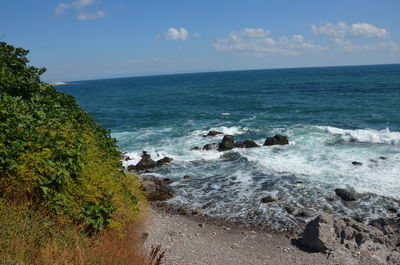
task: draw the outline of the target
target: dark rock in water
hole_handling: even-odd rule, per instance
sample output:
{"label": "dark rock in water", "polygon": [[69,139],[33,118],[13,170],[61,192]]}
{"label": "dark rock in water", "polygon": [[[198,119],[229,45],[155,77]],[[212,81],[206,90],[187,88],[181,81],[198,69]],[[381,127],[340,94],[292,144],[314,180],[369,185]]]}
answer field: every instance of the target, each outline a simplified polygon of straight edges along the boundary
{"label": "dark rock in water", "polygon": [[202,149],[204,150],[208,150],[206,151],[210,150],[215,149],[217,145],[216,143],[210,143],[212,144],[208,144],[204,145]]}
{"label": "dark rock in water", "polygon": [[355,201],[357,198],[357,194],[353,191],[349,191],[345,189],[343,189],[337,188],[339,189],[335,189],[335,191],[336,195],[342,199],[342,200],[347,201]]}
{"label": "dark rock in water", "polygon": [[301,209],[294,214],[296,218],[297,217],[308,218],[313,216],[315,214],[311,211],[306,209]]}
{"label": "dark rock in water", "polygon": [[232,149],[235,147],[234,144],[234,137],[231,135],[225,135],[222,140],[218,147],[218,151],[224,151]]}
{"label": "dark rock in water", "polygon": [[353,160],[352,165],[358,166],[361,166],[363,164],[361,162],[354,161]]}
{"label": "dark rock in water", "polygon": [[131,158],[129,156],[125,156],[124,159],[124,161],[129,161]]}
{"label": "dark rock in water", "polygon": [[374,163],[378,163],[379,162],[375,159],[369,159],[370,162]]}
{"label": "dark rock in water", "polygon": [[190,180],[192,177],[188,175],[186,175],[182,177],[184,178],[182,179],[186,180]]}
{"label": "dark rock in water", "polygon": [[378,157],[382,160],[387,160],[388,158],[389,157],[382,156]]}
{"label": "dark rock in water", "polygon": [[139,170],[143,170],[153,168],[157,166],[157,162],[151,159],[150,154],[149,154],[145,151],[143,151],[141,156],[142,158],[136,165],[136,169]]}
{"label": "dark rock in water", "polygon": [[285,205],[284,208],[287,213],[292,214],[293,214],[293,213],[295,210],[295,208],[289,205]]}
{"label": "dark rock in water", "polygon": [[134,165],[129,165],[127,168],[128,171],[132,171],[136,170],[136,166]]}
{"label": "dark rock in water", "polygon": [[261,199],[262,204],[263,203],[269,203],[273,202],[278,201],[278,198],[276,197],[270,196],[268,196]]}
{"label": "dark rock in water", "polygon": [[196,146],[196,147],[191,148],[190,150],[200,150],[200,148]]}
{"label": "dark rock in water", "polygon": [[250,148],[259,147],[259,145],[258,144],[251,140],[246,140],[242,142],[241,141],[233,143],[235,144],[233,145],[237,148]]}
{"label": "dark rock in water", "polygon": [[157,166],[159,167],[172,162],[173,159],[168,157],[165,157],[161,159],[156,162]]}
{"label": "dark rock in water", "polygon": [[207,135],[203,135],[203,137],[204,137],[214,136],[219,135],[224,133],[214,130],[210,130]]}
{"label": "dark rock in water", "polygon": [[172,183],[173,181],[169,178],[163,178],[163,179],[165,183],[166,185],[167,183],[167,185]]}
{"label": "dark rock in water", "polygon": [[165,200],[170,198],[174,196],[174,193],[171,188],[168,187],[165,179],[160,178],[152,176],[146,176],[142,178],[142,183],[147,199],[151,201],[156,201]]}
{"label": "dark rock in water", "polygon": [[264,145],[264,146],[279,145],[284,145],[289,144],[287,136],[279,135],[279,134],[272,137],[270,137],[266,138]]}
{"label": "dark rock in water", "polygon": [[388,211],[391,213],[395,213],[393,214],[397,213],[398,210],[396,208],[392,207],[391,207],[387,209],[389,210]]}

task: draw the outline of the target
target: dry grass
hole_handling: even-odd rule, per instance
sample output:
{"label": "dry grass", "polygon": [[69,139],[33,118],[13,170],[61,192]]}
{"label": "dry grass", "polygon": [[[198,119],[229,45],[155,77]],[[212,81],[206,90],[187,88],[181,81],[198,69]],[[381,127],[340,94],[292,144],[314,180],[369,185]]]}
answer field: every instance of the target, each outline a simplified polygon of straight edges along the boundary
{"label": "dry grass", "polygon": [[165,253],[161,251],[160,246],[154,247],[150,253],[144,253],[143,240],[142,234],[148,219],[148,215],[143,214],[133,222],[128,223],[122,226],[118,229],[110,229],[100,236],[91,238],[84,237],[75,227],[69,227],[65,225],[59,225],[63,222],[55,222],[41,213],[18,206],[19,207],[3,207],[0,210],[0,264],[62,265],[145,265],[162,265]]}

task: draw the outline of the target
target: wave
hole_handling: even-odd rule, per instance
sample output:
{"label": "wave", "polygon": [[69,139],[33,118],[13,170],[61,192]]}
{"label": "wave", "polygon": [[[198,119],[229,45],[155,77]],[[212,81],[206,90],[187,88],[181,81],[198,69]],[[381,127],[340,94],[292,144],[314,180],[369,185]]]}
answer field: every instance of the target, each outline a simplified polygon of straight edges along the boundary
{"label": "wave", "polygon": [[357,130],[344,129],[328,126],[314,126],[317,128],[326,132],[330,134],[336,135],[340,135],[340,138],[344,141],[349,142],[368,143],[381,144],[400,145],[400,132],[392,132],[387,128],[383,130],[365,129],[355,129]]}

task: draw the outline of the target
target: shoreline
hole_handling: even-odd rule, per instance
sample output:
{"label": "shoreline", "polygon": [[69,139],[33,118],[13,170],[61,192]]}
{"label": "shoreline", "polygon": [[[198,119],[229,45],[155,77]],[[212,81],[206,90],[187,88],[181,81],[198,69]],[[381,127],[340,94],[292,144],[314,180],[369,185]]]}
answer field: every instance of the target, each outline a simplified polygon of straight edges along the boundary
{"label": "shoreline", "polygon": [[147,238],[144,243],[145,249],[149,250],[152,246],[160,245],[165,254],[165,264],[194,265],[220,264],[228,265],[247,264],[251,265],[266,264],[361,264],[370,265],[378,263],[367,252],[359,251],[356,256],[336,256],[324,254],[320,252],[312,252],[303,248],[298,244],[299,234],[258,227],[250,225],[230,223],[224,220],[189,214],[180,214],[158,204],[152,204],[150,219],[148,223]]}

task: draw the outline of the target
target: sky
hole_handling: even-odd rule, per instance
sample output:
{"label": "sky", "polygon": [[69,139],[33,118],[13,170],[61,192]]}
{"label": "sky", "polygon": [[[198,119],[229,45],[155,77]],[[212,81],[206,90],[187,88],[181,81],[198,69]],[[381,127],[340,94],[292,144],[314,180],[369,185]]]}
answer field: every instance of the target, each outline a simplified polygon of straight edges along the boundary
{"label": "sky", "polygon": [[161,74],[237,70],[327,66],[381,64],[400,63],[400,0],[249,0],[245,1],[227,0],[151,0],[143,1],[111,0],[0,0],[0,40],[30,50],[29,58],[32,65],[46,67],[47,71],[41,78],[46,81],[68,81]]}

